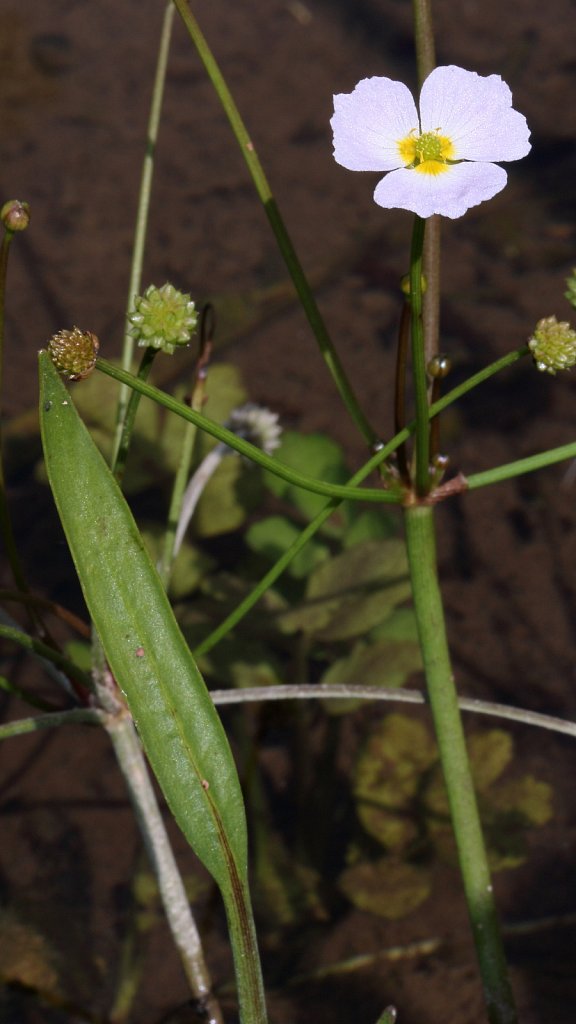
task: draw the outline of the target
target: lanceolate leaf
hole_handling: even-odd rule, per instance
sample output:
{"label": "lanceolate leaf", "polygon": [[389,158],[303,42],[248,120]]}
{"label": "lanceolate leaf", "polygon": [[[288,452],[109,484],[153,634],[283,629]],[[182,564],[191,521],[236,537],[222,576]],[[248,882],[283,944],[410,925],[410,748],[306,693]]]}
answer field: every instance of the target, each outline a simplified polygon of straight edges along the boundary
{"label": "lanceolate leaf", "polygon": [[201,860],[221,884],[229,871],[228,857],[232,855],[243,878],[246,870],[246,832],[241,791],[226,736],[203,681],[176,622],[160,580],[143,545],[142,539],[122,494],[77,413],[68,392],[46,355],[41,355],[41,427],[48,476],[88,606],[114,676],[124,692],[150,760],[177,821]]}
{"label": "lanceolate leaf", "polygon": [[237,964],[240,1001],[247,1013],[242,1020],[258,1022],[265,1020],[253,924],[247,894],[247,840],[243,801],[236,770],[220,719],[174,617],[158,575],[149,558],[130,511],[114,479],[76,411],[69,394],[45,352],[40,354],[40,418],[47,473],[89,610],[114,677],[125,694],[146,752],[175,818],[195,852],[219,884],[225,900]]}

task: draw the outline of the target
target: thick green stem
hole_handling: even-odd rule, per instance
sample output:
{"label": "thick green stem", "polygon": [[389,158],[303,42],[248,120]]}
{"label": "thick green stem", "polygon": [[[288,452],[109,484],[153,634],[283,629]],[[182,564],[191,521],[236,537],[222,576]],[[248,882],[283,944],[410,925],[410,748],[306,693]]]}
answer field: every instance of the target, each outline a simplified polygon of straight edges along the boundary
{"label": "thick green stem", "polygon": [[516,1024],[517,1017],[509,981],[486,853],[448,649],[442,601],[437,577],[434,514],[432,507],[412,506],[405,511],[406,537],[415,609],[429,697],[449,803],[466,898],[482,979],[490,1024]]}

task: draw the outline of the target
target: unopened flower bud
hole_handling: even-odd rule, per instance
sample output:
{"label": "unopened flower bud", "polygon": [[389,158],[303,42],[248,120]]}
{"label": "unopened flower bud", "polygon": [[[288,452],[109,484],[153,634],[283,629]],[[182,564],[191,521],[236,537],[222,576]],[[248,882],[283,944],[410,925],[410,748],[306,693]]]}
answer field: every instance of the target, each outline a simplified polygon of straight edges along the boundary
{"label": "unopened flower bud", "polygon": [[444,354],[438,353],[429,361],[426,368],[428,374],[432,379],[437,380],[445,378],[450,372],[452,367],[452,363],[449,357]]}
{"label": "unopened flower bud", "polygon": [[134,301],[134,310],[129,316],[130,332],[140,346],[149,346],[171,354],[177,346],[183,346],[188,344],[195,329],[198,319],[194,301],[192,301],[189,294],[182,293],[168,283],[160,287],[150,286],[142,296],[138,296]]}
{"label": "unopened flower bud", "polygon": [[99,348],[99,340],[93,333],[82,331],[75,326],[72,330],[63,330],[54,335],[48,343],[47,349],[53,363],[60,373],[69,381],[77,381],[88,377],[94,369]]}
{"label": "unopened flower bud", "polygon": [[576,364],[576,333],[567,322],[558,322],[555,316],[541,319],[537,324],[533,335],[529,340],[528,345],[532,354],[537,367],[540,371],[547,372],[553,375],[559,370],[569,369]]}
{"label": "unopened flower bud", "polygon": [[28,227],[30,219],[30,208],[28,203],[17,200],[10,200],[3,205],[0,211],[0,219],[6,231],[13,233],[24,230]]}
{"label": "unopened flower bud", "polygon": [[[411,291],[410,278],[410,274],[406,274],[401,278],[400,287],[404,295],[409,296]],[[421,290],[423,295],[427,289],[427,281],[425,276],[421,274]]]}

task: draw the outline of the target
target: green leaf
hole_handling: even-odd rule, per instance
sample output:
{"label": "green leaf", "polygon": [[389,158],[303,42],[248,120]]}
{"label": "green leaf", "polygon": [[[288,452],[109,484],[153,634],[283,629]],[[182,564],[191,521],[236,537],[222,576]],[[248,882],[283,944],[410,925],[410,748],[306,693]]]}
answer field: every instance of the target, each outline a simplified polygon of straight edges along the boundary
{"label": "green leaf", "polygon": [[212,537],[239,529],[246,519],[249,512],[257,506],[262,493],[261,476],[259,470],[240,457],[231,454],[225,456],[204,489],[194,514],[193,531],[196,537]]}
{"label": "green leaf", "polygon": [[[247,530],[245,538],[248,545],[254,552],[264,555],[272,562],[280,558],[300,534],[301,530],[285,517],[281,516],[270,516],[253,525]],[[330,552],[328,546],[313,537],[292,561],[286,571],[295,578],[306,578],[316,566],[327,558]]]}
{"label": "green leaf", "polygon": [[246,823],[241,789],[226,735],[202,678],[179,629],[159,577],[152,564],[123,495],[75,409],[67,391],[45,352],[40,353],[40,422],[48,476],[86,600],[113,675],[124,692],[149,759],[174,816],[196,854],[217,881],[225,902],[235,960],[242,1020],[264,1021],[262,984],[253,918],[248,894]]}
{"label": "green leaf", "polygon": [[47,356],[41,353],[41,429],[48,475],[87,604],[114,676],[125,694],[149,758],[174,815],[198,856],[220,884],[228,884],[232,858],[241,877],[246,878],[246,829],[241,790],[225,733],[204,683],[177,624],[158,575],[144,547],[142,538],[117,484],[74,408],[70,396]]}
{"label": "green leaf", "polygon": [[367,540],[383,540],[398,534],[398,520],[396,516],[383,509],[365,509],[359,510],[356,505],[350,507],[350,522],[343,537],[343,547],[348,548]]}
{"label": "green leaf", "polygon": [[[123,483],[126,493],[135,494],[157,483],[176,471],[179,462],[183,425],[180,419],[166,414],[165,410],[151,402],[141,402],[138,409],[125,477]],[[75,403],[95,442],[106,458],[110,456],[115,431],[118,388],[104,375],[95,372],[75,392]],[[224,422],[232,409],[247,399],[236,368],[226,364],[218,364],[211,368],[207,387],[208,395],[206,406],[207,414],[218,422]],[[212,438],[202,434],[199,444],[199,457],[203,456],[215,443]],[[181,387],[175,396],[183,400],[186,389]]]}

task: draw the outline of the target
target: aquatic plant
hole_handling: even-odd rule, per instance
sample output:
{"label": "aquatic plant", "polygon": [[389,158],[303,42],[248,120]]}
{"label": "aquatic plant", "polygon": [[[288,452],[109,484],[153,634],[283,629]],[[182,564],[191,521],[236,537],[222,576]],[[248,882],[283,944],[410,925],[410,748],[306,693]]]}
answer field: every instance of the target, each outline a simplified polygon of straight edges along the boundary
{"label": "aquatic plant", "polygon": [[[446,857],[459,863],[489,1024],[517,1024],[490,871],[522,862],[525,832],[551,816],[550,786],[528,775],[503,777],[513,757],[512,737],[499,728],[465,739],[461,711],[471,709],[576,735],[576,724],[496,705],[472,704],[458,694],[452,669],[436,555],[436,506],[461,494],[576,456],[574,442],[478,474],[453,473],[439,442],[438,419],[448,407],[502,370],[530,357],[551,376],[576,364],[576,333],[553,315],[525,328],[528,341],[442,395],[451,360],[438,349],[438,215],[455,218],[502,191],[508,178],[499,163],[518,160],[530,151],[528,126],[499,75],[482,76],[453,65],[436,67],[429,5],[415,1],[416,52],[421,89],[418,109],[406,85],[384,77],[365,78],[349,93],[334,96],[334,157],[347,169],[385,172],[373,195],[378,206],[414,212],[409,272],[400,288],[393,436],[384,441],[374,429],[337,354],[239,111],[186,0],[167,5],[161,39],[127,301],[122,365],[105,358],[90,325],[59,330],[40,353],[40,425],[46,473],[89,611],[90,625],[35,595],[20,557],[0,462],[0,523],[14,585],[4,598],[21,606],[23,623],[5,618],[0,635],[36,657],[64,698],[64,708],[6,680],[4,686],[40,712],[0,727],[0,739],[72,722],[104,728],[123,774],[170,927],[200,1018],[221,1024],[224,1016],[147,767],[151,767],[175,821],[222,895],[235,967],[238,1011],[242,1024],[266,1024],[267,1013],[252,895],[272,912],[278,929],[298,926],[304,913],[322,921],[326,901],[340,899],[391,918],[408,913],[430,893],[433,858]],[[221,100],[320,351],[344,408],[367,446],[366,462],[352,473],[335,441],[284,431],[276,411],[256,406],[235,374],[209,368],[215,329],[212,311],[170,283],[142,288],[144,239],[173,12],[177,11]],[[312,837],[303,827],[295,853],[277,826],[250,731],[236,732],[242,781],[216,704],[321,700],[331,738],[365,700],[428,703],[433,730],[408,716],[388,715],[369,725],[339,807],[356,821],[341,847],[336,895],[322,882],[327,830],[336,788],[326,760],[315,761],[308,742],[299,746],[295,770],[310,769],[298,803],[313,808]],[[6,273],[11,246],[31,222],[27,204],[14,200],[1,207],[4,235],[0,252],[0,370],[4,356]],[[177,360],[198,331],[198,351],[188,389],[174,394],[148,380],[159,351]],[[137,521],[127,499],[169,479],[172,485],[160,538]],[[34,953],[33,971],[13,970],[12,981],[50,989],[50,998],[66,1008],[41,943],[30,928],[23,935]],[[130,944],[109,1020],[128,1021],[138,967]],[[62,645],[46,625],[52,613],[78,630],[85,643]],[[235,553],[220,561],[204,541],[224,533],[232,536]],[[141,887],[134,898],[139,909],[152,907],[157,892]],[[311,714],[301,714],[294,729],[299,739],[310,734]],[[426,695],[405,685],[423,667]],[[378,1024],[394,1024],[397,1010],[387,1006]],[[206,416],[205,399],[210,381],[217,397]],[[249,831],[253,838],[255,880],[249,874]],[[574,276],[565,295],[574,306]],[[145,350],[135,367],[134,342]]]}

